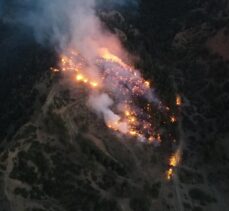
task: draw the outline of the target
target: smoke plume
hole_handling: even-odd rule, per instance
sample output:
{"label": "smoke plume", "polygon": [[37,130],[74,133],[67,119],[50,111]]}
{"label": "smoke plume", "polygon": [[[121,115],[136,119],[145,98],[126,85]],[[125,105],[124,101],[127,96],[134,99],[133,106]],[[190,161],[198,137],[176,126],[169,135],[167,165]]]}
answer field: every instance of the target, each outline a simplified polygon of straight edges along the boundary
{"label": "smoke plume", "polygon": [[103,116],[106,124],[108,125],[108,127],[114,128],[120,132],[124,134],[127,134],[128,130],[128,126],[126,122],[122,122],[120,121],[120,117],[112,111],[110,107],[114,104],[113,100],[105,93],[103,93],[99,95],[91,95],[89,98],[88,102],[90,107],[98,114]]}
{"label": "smoke plume", "polygon": [[[108,127],[123,134],[135,136],[142,140],[146,133],[146,138],[153,141],[153,134],[149,115],[144,114],[145,111],[135,106],[133,98],[143,98],[150,103],[154,100],[155,102],[149,82],[145,81],[138,70],[134,69],[130,61],[124,62],[128,57],[128,53],[124,50],[120,41],[115,35],[108,31],[97,15],[97,10],[100,5],[104,6],[108,5],[129,6],[127,5],[136,6],[138,1],[128,0],[111,0],[107,1],[101,0],[55,0],[49,1],[45,0],[33,1],[23,1],[15,0],[14,4],[17,8],[10,19],[31,29],[32,29],[34,36],[38,42],[44,45],[48,44],[54,47],[61,56],[60,67],[63,71],[69,70],[75,78],[77,82],[82,83],[89,87],[90,95],[87,104],[91,109],[104,119],[104,121]],[[147,108],[150,109],[150,104],[147,104]]]}

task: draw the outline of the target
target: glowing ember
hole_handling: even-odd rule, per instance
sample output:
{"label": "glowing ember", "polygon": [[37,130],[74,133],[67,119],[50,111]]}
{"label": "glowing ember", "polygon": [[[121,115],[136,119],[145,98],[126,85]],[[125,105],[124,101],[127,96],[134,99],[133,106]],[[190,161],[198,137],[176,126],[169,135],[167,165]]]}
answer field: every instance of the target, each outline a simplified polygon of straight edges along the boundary
{"label": "glowing ember", "polygon": [[180,96],[178,94],[176,97],[176,105],[179,106],[182,104],[182,101]]}
{"label": "glowing ember", "polygon": [[173,169],[171,168],[169,168],[167,172],[167,176],[166,176],[168,180],[172,180],[171,179],[173,175]]}
{"label": "glowing ember", "polygon": [[84,76],[80,74],[76,76],[76,80],[79,81],[83,81],[84,80]]}
{"label": "glowing ember", "polygon": [[144,83],[146,87],[150,87],[150,82],[149,81],[145,81]]}
{"label": "glowing ember", "polygon": [[170,119],[171,122],[174,123],[176,122],[176,117],[175,116],[171,116]]}
{"label": "glowing ember", "polygon": [[93,87],[97,87],[98,85],[98,83],[96,82],[90,82],[90,85]]}
{"label": "glowing ember", "polygon": [[54,72],[59,72],[59,69],[53,68],[51,66],[50,70]]}

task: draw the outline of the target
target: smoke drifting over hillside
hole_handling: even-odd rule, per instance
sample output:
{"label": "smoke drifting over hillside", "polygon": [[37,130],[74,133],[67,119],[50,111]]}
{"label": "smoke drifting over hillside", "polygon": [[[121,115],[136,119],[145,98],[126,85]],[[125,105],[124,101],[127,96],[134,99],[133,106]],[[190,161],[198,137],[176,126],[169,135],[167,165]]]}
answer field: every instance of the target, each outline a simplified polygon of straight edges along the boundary
{"label": "smoke drifting over hillside", "polygon": [[119,1],[73,0],[57,0],[51,1],[42,0],[38,1],[23,1],[25,2],[16,1],[14,5],[16,9],[13,16],[14,21],[32,29],[34,36],[38,42],[44,45],[48,44],[54,47],[60,56],[60,70],[71,72],[72,76],[77,83],[82,83],[89,87],[90,93],[87,105],[99,115],[103,117],[105,124],[110,128],[123,134],[134,136],[141,140],[153,140],[159,135],[154,133],[151,123],[151,116],[144,109],[137,106],[134,99],[141,98],[147,102],[145,106],[149,110],[152,102],[158,102],[158,100],[154,99],[152,90],[149,82],[144,80],[139,71],[134,68],[130,61],[127,62],[128,54],[123,48],[121,43],[115,35],[108,31],[97,15],[98,6],[103,4],[131,6],[136,5],[136,1]]}

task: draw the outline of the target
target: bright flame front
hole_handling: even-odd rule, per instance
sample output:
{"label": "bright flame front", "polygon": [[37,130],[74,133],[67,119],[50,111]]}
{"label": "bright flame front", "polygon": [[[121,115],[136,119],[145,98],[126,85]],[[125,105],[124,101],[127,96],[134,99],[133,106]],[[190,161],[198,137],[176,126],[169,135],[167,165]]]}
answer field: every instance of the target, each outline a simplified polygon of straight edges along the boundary
{"label": "bright flame front", "polygon": [[[138,71],[130,65],[125,63],[122,59],[105,48],[98,49],[98,56],[92,63],[88,61],[76,51],[71,49],[61,56],[60,61],[60,71],[67,72],[72,75],[77,84],[83,84],[93,93],[106,93],[112,100],[112,105],[109,105],[109,112],[105,112],[104,116],[108,117],[107,113],[110,113],[118,118],[111,118],[105,121],[106,125],[113,130],[131,137],[134,137],[142,141],[147,141],[151,143],[155,141],[161,141],[159,133],[154,131],[152,123],[152,118],[151,114],[153,109],[151,105],[153,100],[152,91],[150,86],[150,82],[143,79]],[[140,105],[139,101],[144,101],[144,105]],[[58,72],[58,69],[53,69],[53,71]]]}

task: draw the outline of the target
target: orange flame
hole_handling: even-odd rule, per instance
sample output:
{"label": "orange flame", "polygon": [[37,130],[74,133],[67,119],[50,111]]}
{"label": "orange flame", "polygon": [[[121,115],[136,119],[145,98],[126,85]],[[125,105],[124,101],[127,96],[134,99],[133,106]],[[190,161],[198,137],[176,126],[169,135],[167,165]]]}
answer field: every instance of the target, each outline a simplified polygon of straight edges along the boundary
{"label": "orange flame", "polygon": [[99,54],[101,57],[102,58],[108,61],[114,62],[119,64],[120,65],[124,67],[125,67],[129,66],[123,62],[120,58],[109,52],[111,51],[107,50],[109,49],[104,48],[100,49]]}
{"label": "orange flame", "polygon": [[169,162],[169,166],[170,166],[167,172],[166,173],[166,178],[169,180],[171,180],[172,176],[173,178],[174,173],[174,169],[179,165],[180,161],[180,151],[178,150],[175,154],[170,157]]}

